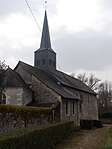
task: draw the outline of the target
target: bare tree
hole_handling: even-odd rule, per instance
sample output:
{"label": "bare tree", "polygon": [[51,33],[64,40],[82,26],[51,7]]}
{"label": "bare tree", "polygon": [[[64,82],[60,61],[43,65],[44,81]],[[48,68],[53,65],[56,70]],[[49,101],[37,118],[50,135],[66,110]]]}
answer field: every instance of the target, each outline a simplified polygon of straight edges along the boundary
{"label": "bare tree", "polygon": [[99,78],[95,77],[95,74],[91,73],[88,78],[88,83],[87,83],[90,88],[94,90],[97,90],[99,87],[99,83],[101,80]]}
{"label": "bare tree", "polygon": [[3,61],[0,61],[0,103],[1,105],[2,95],[3,89],[2,85],[3,73],[7,68],[7,64],[6,66],[5,61],[1,62]]}
{"label": "bare tree", "polygon": [[0,71],[2,71],[6,70],[8,66],[5,64],[5,59],[4,61],[0,61]]}
{"label": "bare tree", "polygon": [[[104,113],[108,112],[112,113],[112,82],[107,81],[101,82],[100,82],[101,80],[95,76],[96,75],[92,73],[88,75],[85,73],[81,73],[83,74],[78,74],[76,77],[91,88],[92,89],[97,92],[98,99],[98,103],[99,115],[103,115],[101,114]],[[73,74],[72,75],[73,77]]]}
{"label": "bare tree", "polygon": [[102,83],[101,83],[99,87],[98,96],[98,102],[99,112],[100,114],[110,112],[112,112],[112,82],[106,81]]}
{"label": "bare tree", "polygon": [[96,91],[97,91],[99,87],[99,83],[101,80],[94,75],[96,74],[90,73],[92,74],[88,75],[85,73],[81,73],[83,74],[79,74],[78,73],[77,78],[87,85],[92,89]]}
{"label": "bare tree", "polygon": [[88,78],[86,73],[81,74],[81,73],[77,75],[77,78],[81,81],[86,84],[88,83]]}

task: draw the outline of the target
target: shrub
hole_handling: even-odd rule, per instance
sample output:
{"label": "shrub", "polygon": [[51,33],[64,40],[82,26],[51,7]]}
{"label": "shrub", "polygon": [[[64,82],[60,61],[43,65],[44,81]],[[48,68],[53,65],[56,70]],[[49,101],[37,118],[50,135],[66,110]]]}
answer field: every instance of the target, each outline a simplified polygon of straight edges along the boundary
{"label": "shrub", "polygon": [[40,113],[46,114],[51,112],[51,108],[43,107],[32,107],[28,106],[30,107],[25,106],[21,106],[7,105],[0,105],[0,113],[14,113],[14,114],[17,118],[19,116],[24,117],[28,116],[29,117],[33,117],[31,116],[36,117],[34,116],[38,117],[36,116],[41,114]]}
{"label": "shrub", "polygon": [[6,134],[0,136],[0,149],[32,149],[51,149],[53,146],[54,145],[59,142],[64,138],[73,133],[74,129],[74,123],[72,122],[63,122],[65,123],[61,123],[53,124],[49,125],[40,127],[30,128],[23,129],[12,133]]}

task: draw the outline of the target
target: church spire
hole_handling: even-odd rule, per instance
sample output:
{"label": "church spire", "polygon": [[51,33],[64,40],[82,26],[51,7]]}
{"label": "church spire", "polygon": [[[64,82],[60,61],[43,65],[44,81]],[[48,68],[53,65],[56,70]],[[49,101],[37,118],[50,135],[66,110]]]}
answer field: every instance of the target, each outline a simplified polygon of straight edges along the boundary
{"label": "church spire", "polygon": [[45,9],[45,13],[43,27],[41,40],[40,47],[39,51],[40,50],[46,50],[44,49],[52,50],[51,45],[50,37],[49,30],[48,22],[47,17],[47,13]]}
{"label": "church spire", "polygon": [[51,43],[50,38],[49,29],[47,17],[47,13],[45,9],[45,13],[43,27],[41,40],[40,47],[37,51],[35,51],[34,67],[35,66],[37,68],[44,70],[51,71],[55,71],[56,69],[56,54],[51,47]]}

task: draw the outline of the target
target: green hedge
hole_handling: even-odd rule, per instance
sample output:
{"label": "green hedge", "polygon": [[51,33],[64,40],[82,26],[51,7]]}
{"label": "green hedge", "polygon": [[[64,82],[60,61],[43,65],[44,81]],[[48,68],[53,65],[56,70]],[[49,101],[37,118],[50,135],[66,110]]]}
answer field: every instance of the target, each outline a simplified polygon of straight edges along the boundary
{"label": "green hedge", "polygon": [[29,119],[31,117],[38,117],[41,113],[46,114],[51,113],[52,109],[51,108],[43,107],[33,107],[21,106],[7,105],[0,105],[0,113],[5,113],[3,114],[8,113],[13,113],[15,117],[21,116],[22,117],[26,119],[27,117]]}
{"label": "green hedge", "polygon": [[51,149],[53,146],[54,145],[59,142],[64,138],[73,133],[74,129],[74,123],[72,122],[64,122],[66,123],[61,123],[53,124],[45,126],[32,128],[28,128],[17,131],[12,133],[6,134],[0,136],[0,149],[33,149]]}

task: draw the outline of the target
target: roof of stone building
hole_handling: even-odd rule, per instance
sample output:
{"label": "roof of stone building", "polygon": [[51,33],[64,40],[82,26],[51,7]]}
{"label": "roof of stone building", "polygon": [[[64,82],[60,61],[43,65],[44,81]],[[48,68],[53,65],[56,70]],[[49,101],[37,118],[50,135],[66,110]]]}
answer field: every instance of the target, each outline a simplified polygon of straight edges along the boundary
{"label": "roof of stone building", "polygon": [[58,78],[56,78],[51,74],[50,76],[50,73],[44,71],[34,67],[23,62],[19,61],[19,62],[15,69],[15,71],[19,64],[20,65],[21,65],[23,69],[29,73],[29,74],[33,75],[43,83],[51,89],[63,97],[63,98],[74,99],[80,100],[80,98],[74,95],[68,90],[63,86],[61,85],[57,79]]}
{"label": "roof of stone building", "polygon": [[17,72],[16,72],[10,68],[7,68],[4,72],[3,74],[2,83],[1,83],[3,87],[23,87],[29,89],[31,89],[29,87]]}
{"label": "roof of stone building", "polygon": [[93,94],[97,95],[96,94],[96,93],[84,83],[78,79],[66,74],[66,73],[56,70],[57,71],[51,72],[54,77],[60,82],[62,83],[60,84],[62,84],[69,87],[74,88],[78,90],[79,90]]}
{"label": "roof of stone building", "polygon": [[84,92],[89,92],[87,93],[93,94],[95,95],[96,93],[92,90],[85,84],[81,81],[66,74],[57,70],[53,72],[49,71],[44,71],[27,64],[23,62],[19,61],[19,62],[15,69],[15,71],[19,64],[20,65],[21,65],[23,69],[32,75],[33,75],[41,81],[50,88],[62,96],[62,97],[72,99],[79,99],[79,97],[75,96],[74,95],[68,88],[80,90]]}

